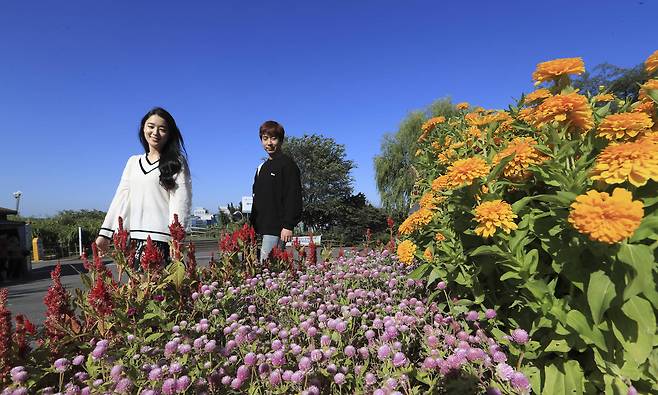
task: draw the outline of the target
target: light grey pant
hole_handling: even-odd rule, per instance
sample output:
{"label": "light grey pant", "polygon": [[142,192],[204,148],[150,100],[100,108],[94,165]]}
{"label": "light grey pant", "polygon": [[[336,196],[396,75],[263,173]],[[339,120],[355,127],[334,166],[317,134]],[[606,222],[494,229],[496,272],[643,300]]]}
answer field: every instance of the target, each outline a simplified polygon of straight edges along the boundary
{"label": "light grey pant", "polygon": [[263,235],[263,238],[260,253],[260,260],[261,264],[265,259],[267,259],[272,249],[277,245],[281,250],[286,246],[281,240],[279,236],[269,235]]}

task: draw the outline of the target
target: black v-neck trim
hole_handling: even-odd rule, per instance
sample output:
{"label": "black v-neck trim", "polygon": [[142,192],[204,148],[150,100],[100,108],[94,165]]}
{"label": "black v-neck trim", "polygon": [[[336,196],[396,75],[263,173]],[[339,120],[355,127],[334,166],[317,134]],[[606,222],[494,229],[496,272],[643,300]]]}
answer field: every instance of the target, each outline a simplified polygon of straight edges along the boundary
{"label": "black v-neck trim", "polygon": [[148,158],[148,154],[145,154],[145,158],[148,164],[150,165],[154,165],[154,164],[159,162],[160,159],[157,160],[152,163],[150,161]]}
{"label": "black v-neck trim", "polygon": [[[148,171],[146,171],[143,165],[141,160],[142,158],[139,159],[139,164],[142,171],[145,175],[150,173],[156,169],[158,169],[158,167],[155,167]],[[148,158],[147,161],[148,163]]]}

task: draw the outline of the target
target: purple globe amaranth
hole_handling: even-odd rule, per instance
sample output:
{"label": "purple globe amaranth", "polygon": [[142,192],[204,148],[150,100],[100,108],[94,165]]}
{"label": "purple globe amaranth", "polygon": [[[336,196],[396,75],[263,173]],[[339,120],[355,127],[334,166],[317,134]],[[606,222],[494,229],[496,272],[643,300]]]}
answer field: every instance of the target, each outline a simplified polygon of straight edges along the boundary
{"label": "purple globe amaranth", "polygon": [[57,371],[61,373],[67,370],[70,365],[70,363],[68,359],[64,358],[58,358],[54,363],[54,367]]}
{"label": "purple globe amaranth", "polygon": [[496,317],[497,316],[497,312],[493,309],[487,309],[485,312],[485,318],[490,319],[492,319]]}
{"label": "purple globe amaranth", "polygon": [[377,355],[380,360],[384,360],[384,359],[388,358],[391,352],[390,348],[388,345],[384,344],[378,348]]}
{"label": "purple globe amaranth", "polygon": [[513,331],[511,335],[512,339],[512,340],[518,344],[522,345],[527,343],[529,339],[528,333],[523,329],[518,328],[514,330]]}
{"label": "purple globe amaranth", "polygon": [[306,357],[302,357],[299,362],[298,365],[299,369],[305,371],[309,370],[311,368],[312,362],[310,358]]}
{"label": "purple globe amaranth", "polygon": [[133,383],[129,378],[125,377],[121,379],[120,379],[117,385],[116,386],[114,391],[121,394],[130,394],[133,387]]}
{"label": "purple globe amaranth", "polygon": [[334,376],[334,382],[339,385],[341,385],[345,383],[346,378],[344,374],[342,373],[336,373]]}
{"label": "purple globe amaranth", "polygon": [[181,393],[185,391],[190,385],[191,381],[190,377],[183,375],[176,380],[176,388],[177,392]]}
{"label": "purple globe amaranth", "polygon": [[396,352],[393,357],[393,364],[396,368],[397,367],[403,366],[407,364],[407,359],[404,353],[400,352]]}
{"label": "purple globe amaranth", "polygon": [[255,365],[256,361],[256,354],[252,352],[250,352],[246,354],[244,358],[244,362],[247,366],[251,366]]}
{"label": "purple globe amaranth", "polygon": [[511,377],[510,381],[513,388],[520,391],[527,391],[530,389],[530,385],[529,381],[525,375],[523,373],[519,372],[514,372]]}
{"label": "purple globe amaranth", "polygon": [[496,373],[501,380],[505,381],[509,381],[512,377],[514,373],[514,369],[509,365],[503,362],[500,363],[496,365]]}
{"label": "purple globe amaranth", "polygon": [[280,384],[281,384],[282,379],[281,374],[279,370],[273,370],[269,375],[269,383],[273,386],[277,386]]}

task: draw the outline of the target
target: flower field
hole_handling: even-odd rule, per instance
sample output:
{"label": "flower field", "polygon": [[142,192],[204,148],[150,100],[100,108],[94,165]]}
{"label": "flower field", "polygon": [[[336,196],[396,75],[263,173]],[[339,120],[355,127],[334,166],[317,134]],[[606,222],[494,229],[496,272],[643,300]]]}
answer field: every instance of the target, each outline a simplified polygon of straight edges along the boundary
{"label": "flower field", "polygon": [[[627,394],[658,392],[658,335],[656,321],[658,306],[656,251],[658,239],[658,50],[644,62],[648,79],[641,85],[637,101],[616,98],[602,87],[597,95],[584,95],[571,86],[570,75],[581,74],[586,70],[581,58],[558,59],[538,64],[532,76],[537,88],[503,111],[487,110],[460,103],[458,116],[431,118],[423,125],[413,166],[419,174],[416,184],[418,208],[398,228],[403,240],[396,251],[402,262],[419,264],[411,276],[433,283],[449,281],[456,295],[476,306],[497,309],[499,321],[509,327],[518,325],[529,330],[530,340],[524,350],[509,349],[515,357],[529,361],[527,371],[534,391],[542,394],[587,393]],[[493,332],[496,339],[505,334]]]}
{"label": "flower field", "polygon": [[[529,393],[529,380],[520,370],[522,361],[508,357],[509,349],[524,350],[529,334],[518,327],[498,341],[490,333],[500,331],[495,310],[465,312],[445,281],[427,289],[427,281],[408,278],[413,267],[403,264],[387,250],[367,250],[318,263],[313,247],[305,256],[276,250],[263,268],[254,265],[256,242],[252,229],[245,227],[221,238],[218,260],[203,268],[196,268],[193,245],[183,246],[184,233],[176,222],[171,226],[173,261],[165,267],[157,249],[149,243],[138,265],[127,258],[135,256],[123,230],[116,233],[114,254],[122,282],[104,267],[97,255],[85,263],[89,272],[82,276],[88,288],[71,298],[61,286],[59,265],[52,275],[53,283],[45,299],[48,309],[44,328],[35,328],[18,316],[13,334],[2,338],[1,359],[3,394],[80,394],[103,393],[169,394],[182,393],[294,393],[317,394],[336,393],[411,394],[452,392],[506,394]],[[11,334],[11,313],[5,309],[6,291],[0,297],[3,333]]]}

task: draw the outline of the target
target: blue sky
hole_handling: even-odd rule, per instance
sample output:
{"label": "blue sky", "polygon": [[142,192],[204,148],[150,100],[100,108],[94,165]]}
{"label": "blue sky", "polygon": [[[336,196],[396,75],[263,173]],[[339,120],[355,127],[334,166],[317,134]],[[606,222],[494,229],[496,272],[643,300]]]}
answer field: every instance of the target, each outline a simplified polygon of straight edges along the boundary
{"label": "blue sky", "polygon": [[14,207],[13,191],[21,190],[23,215],[49,215],[64,209],[107,209],[127,158],[141,150],[136,134],[140,117],[153,106],[164,106],[174,115],[185,137],[193,177],[194,205],[215,209],[249,193],[254,170],[264,154],[256,136],[259,124],[270,118],[281,122],[290,136],[319,132],[347,146],[347,156],[359,166],[353,172],[355,192],[363,192],[375,204],[380,203],[374,180],[373,157],[378,154],[383,133],[394,132],[406,114],[444,96],[491,108],[505,108],[513,98],[532,89],[531,75],[536,63],[558,57],[582,56],[589,67],[606,61],[623,67],[637,65],[658,48],[657,0],[625,1],[479,1],[461,2],[419,1],[170,1],[9,1],[0,2],[0,207]]}

